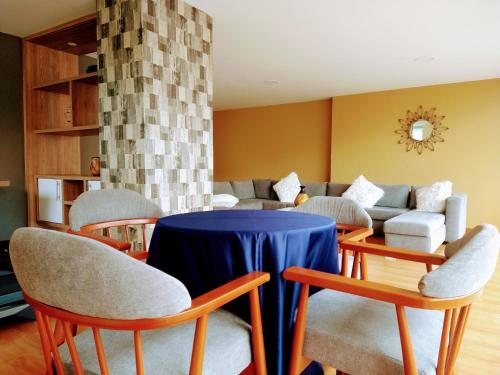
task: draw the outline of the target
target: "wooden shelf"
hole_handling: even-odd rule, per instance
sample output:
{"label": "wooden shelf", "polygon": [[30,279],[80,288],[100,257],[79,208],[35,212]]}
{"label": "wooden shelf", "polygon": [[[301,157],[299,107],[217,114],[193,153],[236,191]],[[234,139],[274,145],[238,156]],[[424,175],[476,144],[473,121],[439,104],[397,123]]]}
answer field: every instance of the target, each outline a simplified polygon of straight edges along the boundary
{"label": "wooden shelf", "polygon": [[0,187],[9,187],[10,185],[10,181],[8,180],[0,180]]}
{"label": "wooden shelf", "polygon": [[35,134],[56,135],[71,136],[81,136],[94,135],[98,135],[99,131],[99,125],[87,125],[83,126],[76,126],[61,128],[53,128],[37,130],[34,131]]}
{"label": "wooden shelf", "polygon": [[36,174],[35,179],[42,178],[46,178],[57,179],[65,180],[86,181],[100,181],[100,176],[79,175],[56,175],[44,174],[42,175],[37,175]]}
{"label": "wooden shelf", "polygon": [[64,203],[63,201],[64,205],[70,206],[74,204],[72,203],[75,201],[64,201]]}
{"label": "wooden shelf", "polygon": [[97,85],[97,72],[93,72],[71,77],[64,79],[48,82],[33,86],[33,89],[38,90],[42,90],[61,93],[68,94],[70,91],[69,86],[72,81],[80,82],[95,85]]}

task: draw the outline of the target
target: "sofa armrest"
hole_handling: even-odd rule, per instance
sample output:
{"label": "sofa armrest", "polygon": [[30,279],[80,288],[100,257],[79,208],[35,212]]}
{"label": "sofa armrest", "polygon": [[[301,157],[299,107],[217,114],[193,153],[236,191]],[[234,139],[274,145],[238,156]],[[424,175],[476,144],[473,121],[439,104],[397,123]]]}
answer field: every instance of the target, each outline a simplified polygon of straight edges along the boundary
{"label": "sofa armrest", "polygon": [[446,200],[445,224],[446,226],[446,236],[445,241],[450,242],[458,239],[462,237],[465,233],[466,228],[467,212],[467,195],[464,193],[455,193]]}

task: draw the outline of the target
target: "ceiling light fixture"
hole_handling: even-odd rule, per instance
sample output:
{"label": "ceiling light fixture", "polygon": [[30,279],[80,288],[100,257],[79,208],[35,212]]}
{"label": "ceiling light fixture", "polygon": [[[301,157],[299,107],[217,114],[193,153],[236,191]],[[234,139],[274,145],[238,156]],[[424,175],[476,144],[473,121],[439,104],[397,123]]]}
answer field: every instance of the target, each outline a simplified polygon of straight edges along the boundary
{"label": "ceiling light fixture", "polygon": [[430,62],[434,60],[435,60],[435,58],[431,56],[421,56],[414,58],[413,61],[419,63],[425,63]]}
{"label": "ceiling light fixture", "polygon": [[278,85],[280,82],[276,80],[266,80],[265,79],[264,84],[269,85]]}
{"label": "ceiling light fixture", "polygon": [[73,47],[77,46],[78,44],[74,42],[67,42],[67,45]]}

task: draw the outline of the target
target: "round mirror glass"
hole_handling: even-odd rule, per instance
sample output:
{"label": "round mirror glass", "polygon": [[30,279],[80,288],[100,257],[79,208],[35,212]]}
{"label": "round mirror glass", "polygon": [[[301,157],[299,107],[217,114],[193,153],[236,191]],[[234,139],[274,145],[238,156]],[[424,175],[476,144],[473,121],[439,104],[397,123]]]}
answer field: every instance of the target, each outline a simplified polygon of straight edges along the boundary
{"label": "round mirror glass", "polygon": [[433,125],[428,121],[423,119],[419,119],[412,124],[410,130],[410,135],[413,140],[418,141],[423,141],[427,139],[431,136],[433,128]]}

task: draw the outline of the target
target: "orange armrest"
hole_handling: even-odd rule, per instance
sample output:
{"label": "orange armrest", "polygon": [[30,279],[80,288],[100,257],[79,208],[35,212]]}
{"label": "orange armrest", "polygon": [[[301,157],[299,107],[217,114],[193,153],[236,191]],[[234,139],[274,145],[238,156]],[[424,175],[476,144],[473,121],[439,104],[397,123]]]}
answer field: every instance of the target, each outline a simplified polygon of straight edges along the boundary
{"label": "orange armrest", "polygon": [[192,302],[191,310],[201,309],[205,309],[209,312],[213,311],[227,303],[256,288],[270,280],[270,274],[263,272],[250,272],[250,273],[231,281],[200,296],[194,299]]}
{"label": "orange armrest", "polygon": [[426,297],[417,292],[380,283],[366,281],[299,267],[291,267],[284,271],[283,277],[287,280],[297,282],[318,287],[325,288],[389,303],[416,308],[427,309],[435,309],[440,310],[463,305],[462,303],[473,299],[474,295],[454,298],[442,299]]}
{"label": "orange armrest", "polygon": [[131,243],[126,242],[113,239],[108,237],[86,232],[82,232],[68,231],[68,233],[88,238],[98,241],[114,248],[121,251],[127,251],[131,249]]}
{"label": "orange armrest", "polygon": [[345,241],[360,241],[372,235],[373,233],[373,229],[371,228],[359,228],[349,233],[342,235],[338,236],[338,241],[339,243],[343,243]]}
{"label": "orange armrest", "polygon": [[347,240],[342,242],[341,248],[345,249],[360,252],[372,254],[380,256],[384,256],[407,260],[422,263],[437,265],[443,264],[447,258],[442,255],[425,253],[423,252],[405,249],[390,247],[383,245],[364,243]]}

